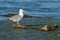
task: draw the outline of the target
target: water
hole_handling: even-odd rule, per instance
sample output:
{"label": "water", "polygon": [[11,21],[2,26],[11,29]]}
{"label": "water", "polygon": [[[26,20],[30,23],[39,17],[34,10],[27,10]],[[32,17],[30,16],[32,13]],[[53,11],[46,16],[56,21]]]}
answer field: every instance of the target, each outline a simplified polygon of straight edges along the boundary
{"label": "water", "polygon": [[[33,27],[41,27],[45,25],[46,24],[54,24],[54,23],[58,24],[59,27],[60,25],[60,0],[0,0],[0,15],[8,14],[18,14],[18,10],[21,8],[25,10],[25,13],[23,13],[28,15],[35,16],[40,16],[43,18],[27,18],[23,19],[20,23],[22,25],[37,25],[35,26],[30,26]],[[12,27],[12,26],[14,22],[5,20],[9,18],[7,17],[2,17],[0,16],[0,40],[60,40],[60,33],[59,29],[55,30],[56,31],[43,32],[38,30],[26,29],[16,29]]]}

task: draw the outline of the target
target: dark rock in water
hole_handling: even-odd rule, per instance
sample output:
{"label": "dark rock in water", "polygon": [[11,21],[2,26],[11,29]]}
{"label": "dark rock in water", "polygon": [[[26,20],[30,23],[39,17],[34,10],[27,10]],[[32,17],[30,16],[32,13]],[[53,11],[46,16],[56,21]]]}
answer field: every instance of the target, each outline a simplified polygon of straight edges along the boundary
{"label": "dark rock in water", "polygon": [[59,27],[55,24],[51,24],[53,25],[45,25],[45,26],[41,28],[41,30],[46,31],[57,30],[55,29]]}
{"label": "dark rock in water", "polygon": [[57,24],[53,24],[50,26],[52,30],[56,30],[54,29],[58,28]]}
{"label": "dark rock in water", "polygon": [[[42,18],[38,16],[33,16],[27,15],[24,14],[24,18]],[[16,14],[8,14],[4,15],[0,15],[1,16],[7,17],[11,17],[15,15],[18,15]]]}

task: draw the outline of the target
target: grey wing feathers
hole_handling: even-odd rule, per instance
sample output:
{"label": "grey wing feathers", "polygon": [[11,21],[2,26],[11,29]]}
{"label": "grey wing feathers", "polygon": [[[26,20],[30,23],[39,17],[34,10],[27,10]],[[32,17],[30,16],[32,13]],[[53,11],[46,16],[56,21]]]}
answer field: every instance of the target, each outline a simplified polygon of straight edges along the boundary
{"label": "grey wing feathers", "polygon": [[13,20],[19,21],[19,20],[23,18],[19,15],[16,15],[8,19]]}

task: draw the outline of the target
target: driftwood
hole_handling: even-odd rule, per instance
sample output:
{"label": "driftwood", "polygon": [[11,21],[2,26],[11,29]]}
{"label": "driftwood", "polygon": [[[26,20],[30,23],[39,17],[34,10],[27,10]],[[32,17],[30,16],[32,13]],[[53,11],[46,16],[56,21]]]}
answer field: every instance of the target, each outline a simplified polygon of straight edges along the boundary
{"label": "driftwood", "polygon": [[14,23],[13,28],[15,28],[26,29],[36,29],[42,31],[47,31],[56,30],[58,27],[56,24],[48,25],[43,26],[45,27],[39,28],[34,28],[30,26],[18,26],[15,24]]}
{"label": "driftwood", "polygon": [[34,28],[30,26],[18,26],[15,24],[13,24],[13,28],[17,28],[24,29],[41,29],[39,28]]}

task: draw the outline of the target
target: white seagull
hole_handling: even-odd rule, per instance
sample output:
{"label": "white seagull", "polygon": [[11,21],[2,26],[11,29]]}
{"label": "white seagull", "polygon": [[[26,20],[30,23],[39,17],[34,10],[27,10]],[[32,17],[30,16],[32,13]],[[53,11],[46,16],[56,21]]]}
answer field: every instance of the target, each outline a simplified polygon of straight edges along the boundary
{"label": "white seagull", "polygon": [[24,14],[23,15],[24,11],[25,10],[21,9],[20,8],[19,13],[18,15],[15,15],[8,19],[11,20],[14,22],[17,22],[18,27],[19,25],[19,21],[23,18]]}

